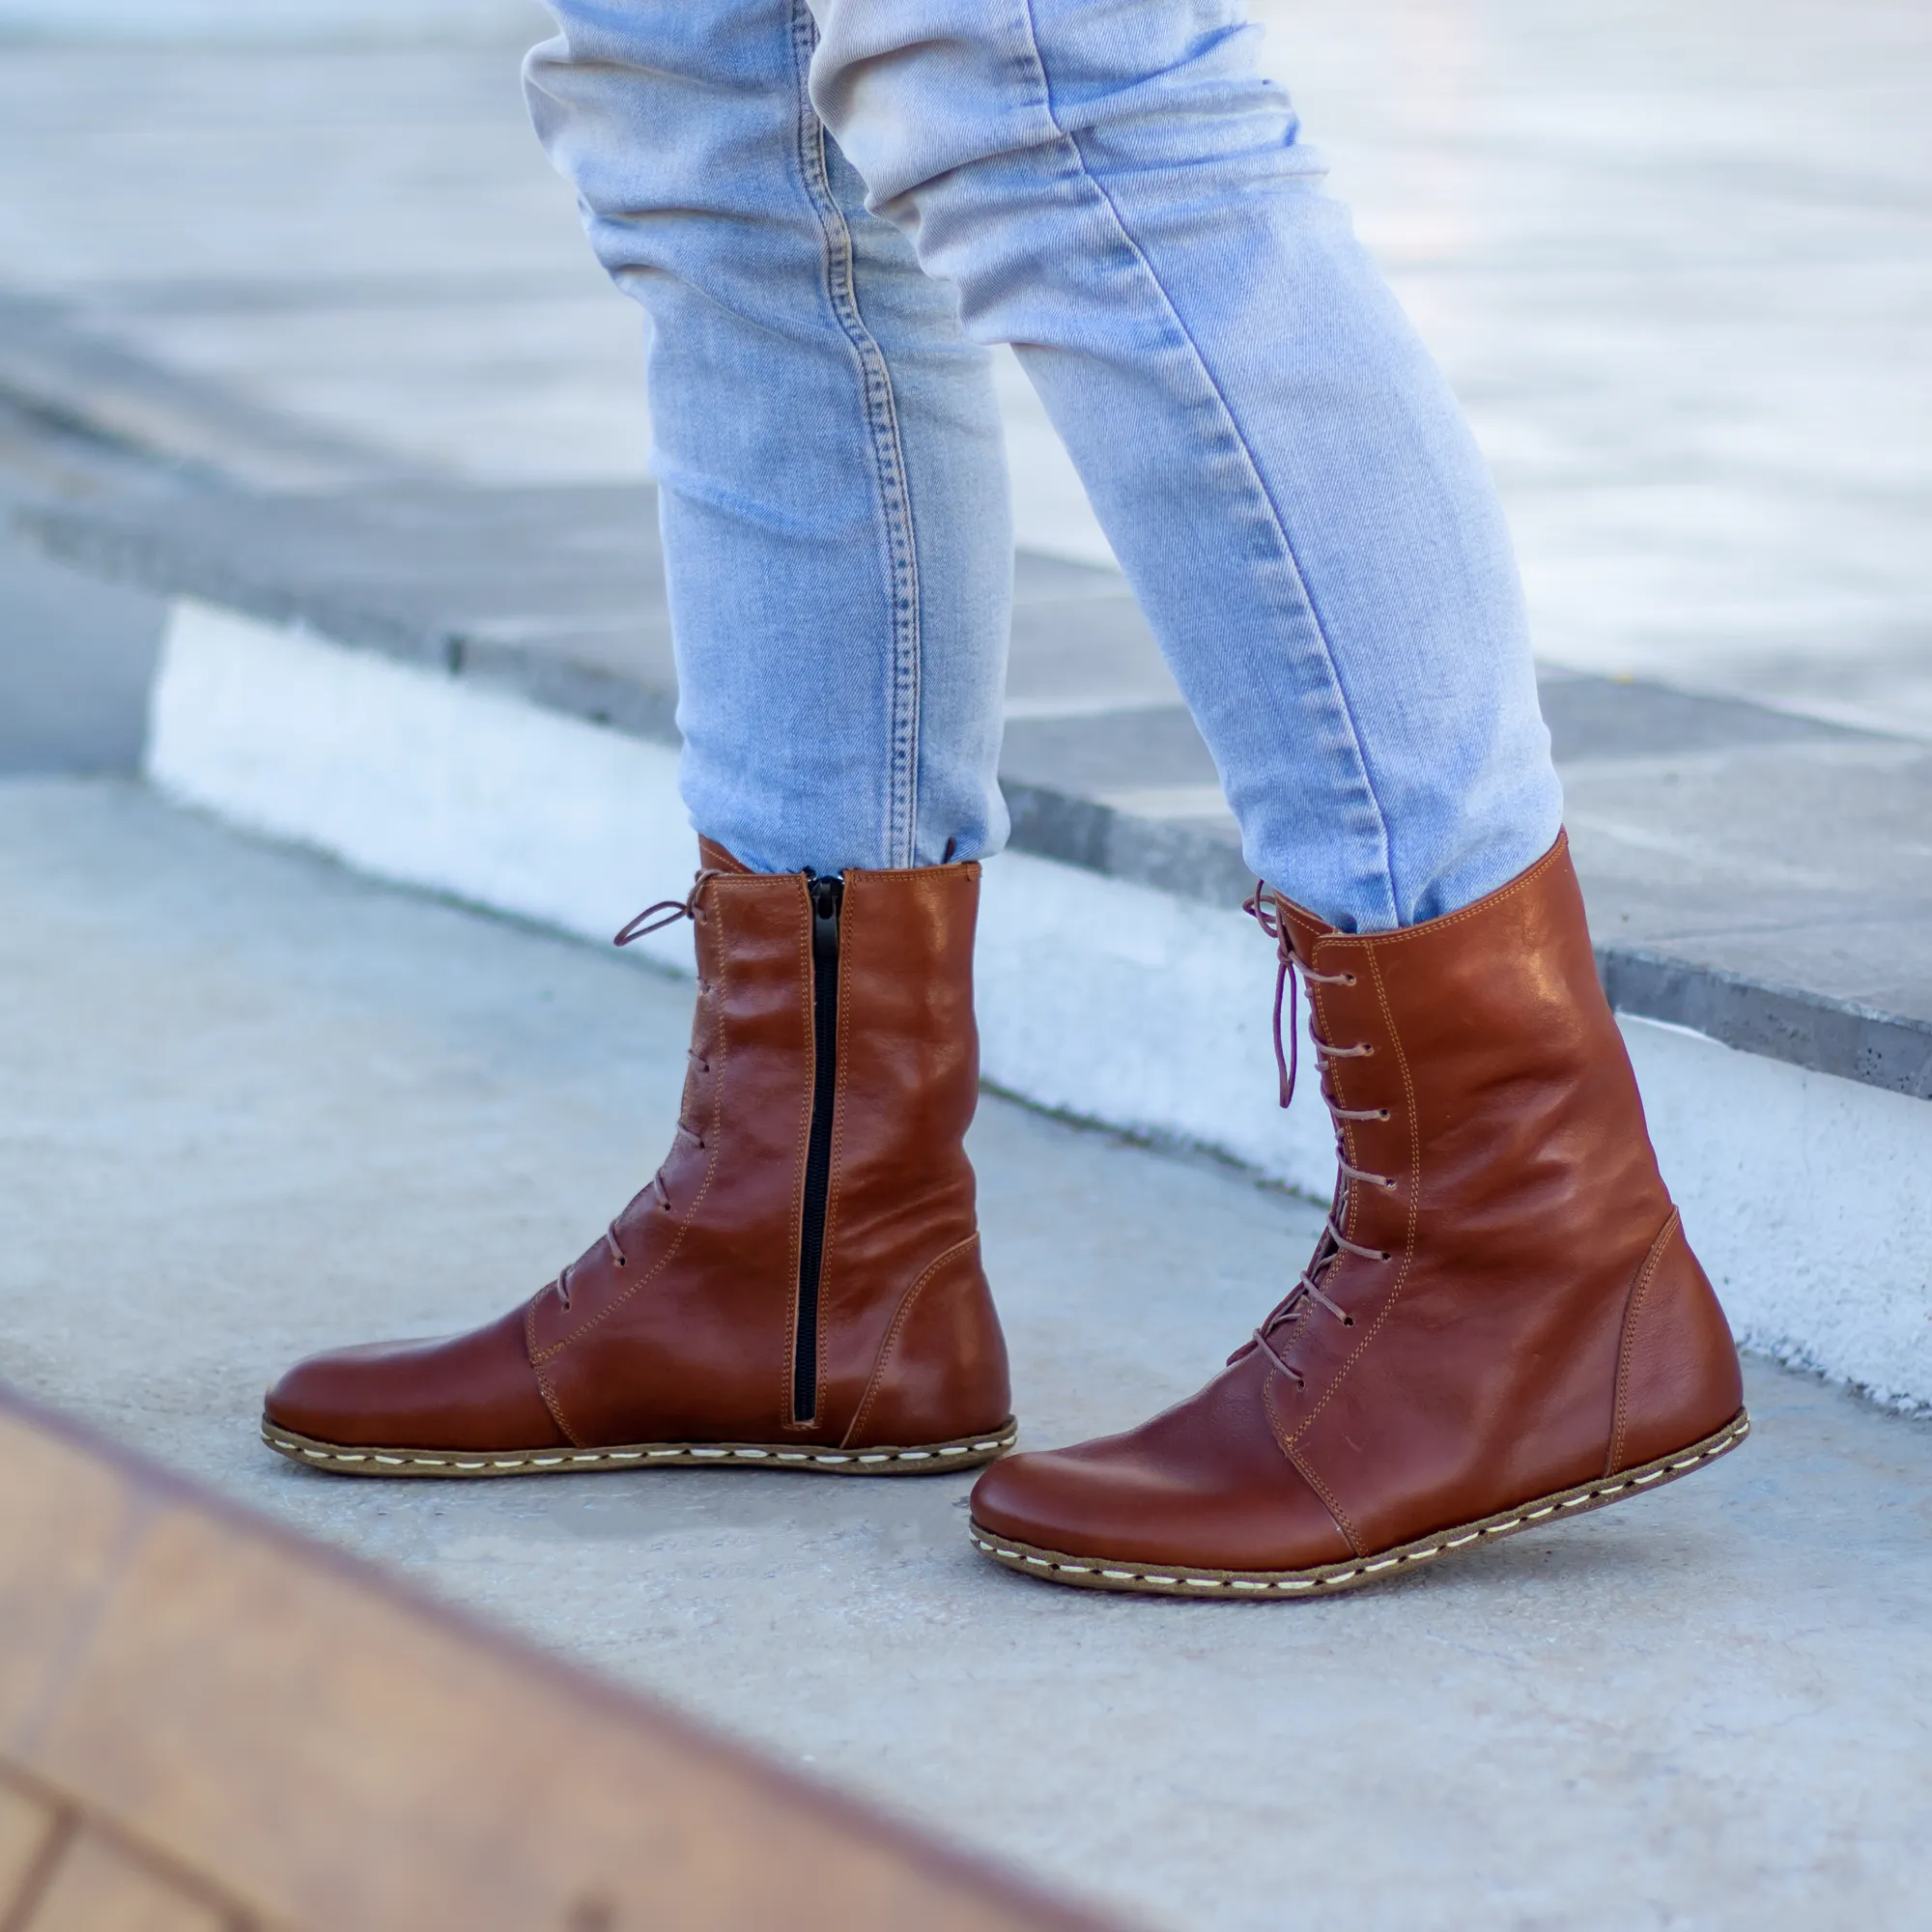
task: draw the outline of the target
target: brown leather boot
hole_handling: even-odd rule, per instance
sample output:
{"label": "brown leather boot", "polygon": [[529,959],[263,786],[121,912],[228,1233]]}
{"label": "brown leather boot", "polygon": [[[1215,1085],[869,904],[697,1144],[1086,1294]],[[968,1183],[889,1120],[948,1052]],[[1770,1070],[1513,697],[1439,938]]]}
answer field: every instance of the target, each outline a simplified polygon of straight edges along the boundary
{"label": "brown leather boot", "polygon": [[704,841],[691,897],[639,916],[618,941],[687,915],[695,923],[699,994],[678,1133],[664,1166],[591,1249],[520,1309],[462,1338],[353,1349],[314,1357],[290,1370],[267,1396],[263,1435],[271,1448],[316,1467],[371,1476],[479,1476],[695,1463],[860,1473],[925,1473],[975,1465],[999,1455],[1013,1439],[1006,1349],[980,1263],[972,1171],[961,1144],[977,1101],[978,1055],[971,976],[980,867],[970,865],[821,877],[751,874],[721,848]]}
{"label": "brown leather boot", "polygon": [[1601,989],[1566,841],[1478,904],[1408,930],[1347,936],[1264,890],[1250,908],[1278,938],[1283,977],[1308,980],[1325,1097],[1336,1124],[1341,1170],[1328,1227],[1296,1285],[1206,1390],[1133,1432],[1064,1450],[1015,1457],[981,1476],[972,1497],[973,1536],[987,1555],[1031,1575],[1086,1587],[1215,1597],[1320,1594],[1367,1582],[1639,1492],[1701,1467],[1747,1431],[1733,1338],[1657,1171],[1628,1057]]}

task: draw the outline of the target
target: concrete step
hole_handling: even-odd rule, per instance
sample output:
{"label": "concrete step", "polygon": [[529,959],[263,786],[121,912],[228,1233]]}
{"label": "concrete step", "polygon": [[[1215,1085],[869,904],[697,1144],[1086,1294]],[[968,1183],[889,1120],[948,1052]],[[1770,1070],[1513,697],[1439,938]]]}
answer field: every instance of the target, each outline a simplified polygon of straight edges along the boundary
{"label": "concrete step", "polygon": [[[488,489],[404,482],[321,494],[186,494],[136,505],[35,511],[29,526],[59,556],[174,600],[154,697],[147,770],[166,791],[254,830],[313,844],[371,872],[601,939],[645,901],[683,893],[692,839],[675,789],[675,687],[648,486]],[[1603,973],[1626,1029],[1666,1172],[1744,1342],[1909,1408],[1932,1400],[1932,748],[1725,698],[1553,671],[1544,686]],[[989,867],[979,971],[988,1080],[1029,1101],[1152,1139],[1208,1148],[1321,1197],[1333,1172],[1328,1123],[1310,1087],[1280,1116],[1266,1043],[1271,954],[1236,908],[1250,881],[1209,761],[1122,580],[1112,572],[1025,555],[1019,560],[1004,781],[1014,816],[1012,850]],[[688,941],[673,933],[654,943],[661,962],[688,962]]]}
{"label": "concrete step", "polygon": [[[1150,1925],[1229,1932],[1318,1925],[1447,1932],[1481,1926],[1794,1932],[1920,1923],[1932,1634],[1932,1430],[1754,1359],[1747,1365],[1752,1440],[1705,1474],[1351,1598],[1255,1605],[1094,1597],[1022,1578],[980,1558],[964,1534],[968,1477],[838,1482],[768,1471],[668,1470],[402,1488],[318,1474],[267,1453],[255,1433],[263,1386],[297,1354],[359,1339],[455,1331],[517,1304],[581,1248],[663,1156],[686,1066],[692,989],[611,952],[381,884],[168,807],[131,780],[0,782],[1,1357],[7,1378],[170,1467],[614,1680],[661,1696],[796,1767]],[[1045,1445],[1127,1427],[1202,1383],[1310,1252],[1321,1210],[1217,1162],[1173,1158],[988,1095],[972,1133],[988,1263],[1010,1344],[1023,1443]],[[14,1465],[0,1487],[0,1544],[31,1541],[48,1492]],[[273,1758],[305,1676],[252,1702],[254,1763]],[[335,1592],[296,1595],[253,1635],[251,1656],[343,1605]],[[30,1646],[11,1620],[36,1597],[0,1589],[0,1688]],[[348,1712],[324,1697],[303,1731],[312,1779]],[[81,1518],[67,1513],[59,1563],[33,1573],[49,1589],[85,1555]],[[180,1719],[185,1678],[151,1675],[149,1710]],[[0,1726],[0,1757],[33,1744],[26,1719]],[[149,1802],[204,1788],[176,1775]],[[319,1808],[288,1828],[313,1847]],[[178,1619],[148,1634],[191,1645]]]}

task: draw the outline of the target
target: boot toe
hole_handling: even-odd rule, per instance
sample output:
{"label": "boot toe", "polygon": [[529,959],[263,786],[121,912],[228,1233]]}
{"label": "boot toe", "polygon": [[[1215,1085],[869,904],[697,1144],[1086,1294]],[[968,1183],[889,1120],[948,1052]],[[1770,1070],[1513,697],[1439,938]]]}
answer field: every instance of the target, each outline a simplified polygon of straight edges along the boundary
{"label": "boot toe", "polygon": [[525,1342],[522,1309],[484,1328],[455,1338],[362,1346],[321,1353],[294,1365],[267,1393],[264,1417],[272,1426],[320,1442],[348,1446],[474,1451],[551,1448],[568,1445],[541,1395]]}
{"label": "boot toe", "polygon": [[1225,1571],[1286,1572],[1347,1560],[1353,1552],[1327,1509],[1283,1454],[1261,1416],[1261,1404],[1226,1384],[1247,1381],[1252,1371],[1229,1371],[1193,1401],[1126,1435],[1059,1450],[1012,1455],[988,1467],[972,1492],[972,1519],[980,1530],[1063,1555],[1136,1564],[1179,1565]]}

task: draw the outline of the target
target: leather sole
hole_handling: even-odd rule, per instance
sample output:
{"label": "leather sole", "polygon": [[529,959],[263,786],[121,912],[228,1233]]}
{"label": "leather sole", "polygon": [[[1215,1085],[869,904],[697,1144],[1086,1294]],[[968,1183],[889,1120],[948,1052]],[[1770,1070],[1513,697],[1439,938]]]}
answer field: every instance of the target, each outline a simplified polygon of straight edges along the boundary
{"label": "leather sole", "polygon": [[1418,1565],[1468,1551],[1488,1542],[1620,1501],[1689,1474],[1737,1446],[1750,1431],[1748,1413],[1744,1410],[1712,1436],[1649,1463],[1362,1557],[1294,1572],[1229,1571],[1199,1566],[1158,1565],[1140,1560],[1069,1555],[992,1534],[973,1520],[968,1532],[977,1548],[994,1560],[1025,1575],[1075,1587],[1165,1596],[1252,1599],[1321,1595],[1385,1580]]}
{"label": "leather sole", "polygon": [[937,1474],[979,1466],[1004,1454],[1016,1440],[1017,1425],[1011,1418],[992,1431],[939,1443],[850,1449],[819,1445],[683,1442],[538,1450],[513,1449],[490,1452],[334,1444],[287,1431],[264,1418],[261,1437],[270,1448],[305,1466],[362,1477],[468,1479],[594,1471],[647,1466],[758,1467],[841,1475],[901,1475]]}

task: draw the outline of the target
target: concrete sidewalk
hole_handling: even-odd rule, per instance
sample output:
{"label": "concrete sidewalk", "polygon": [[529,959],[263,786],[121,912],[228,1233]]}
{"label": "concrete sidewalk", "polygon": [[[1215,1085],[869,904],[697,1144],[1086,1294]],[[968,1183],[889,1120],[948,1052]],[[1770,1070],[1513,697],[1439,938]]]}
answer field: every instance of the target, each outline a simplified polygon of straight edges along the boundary
{"label": "concrete sidewalk", "polygon": [[[1696,1482],[1352,1600],[1264,1607],[1091,1599],[1008,1577],[966,1547],[963,1479],[869,1484],[700,1471],[408,1490],[322,1478],[270,1459],[252,1434],[262,1383],[294,1352],[361,1335],[432,1331],[492,1314],[550,1276],[655,1166],[682,1075],[689,991],[609,953],[362,882],[310,857],[248,843],[113,781],[0,783],[0,1375],[147,1451],[603,1669],[660,1690],[725,1726],[1046,1877],[1174,1926],[1809,1927],[1918,1923],[1923,1824],[1932,1797],[1932,1431],[1776,1370],[1752,1372],[1753,1442]],[[1024,1436],[1037,1445],[1126,1423],[1199,1383],[1304,1259],[1317,1211],[1219,1168],[1174,1161],[989,1099],[975,1133],[990,1263],[1009,1323]]]}

